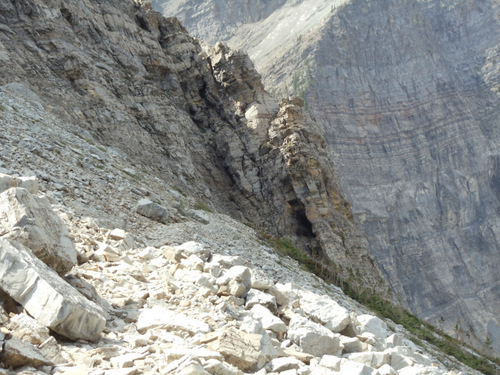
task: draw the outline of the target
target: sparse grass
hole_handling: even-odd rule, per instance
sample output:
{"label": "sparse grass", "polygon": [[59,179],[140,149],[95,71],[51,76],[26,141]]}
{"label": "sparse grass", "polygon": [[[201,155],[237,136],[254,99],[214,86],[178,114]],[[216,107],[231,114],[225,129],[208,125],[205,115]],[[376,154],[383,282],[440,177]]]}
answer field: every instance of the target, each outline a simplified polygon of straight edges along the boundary
{"label": "sparse grass", "polygon": [[204,203],[197,201],[194,205],[194,209],[198,210],[202,210],[211,213],[213,213],[212,209],[210,209],[210,207]]}
{"label": "sparse grass", "polygon": [[0,106],[0,112],[6,111],[6,109],[1,103]]}
{"label": "sparse grass", "polygon": [[[351,286],[348,280],[339,279],[338,266],[326,259],[314,259],[294,245],[292,241],[286,238],[277,239],[266,233],[260,234],[278,253],[289,256],[297,261],[307,270],[315,274],[328,282],[341,287],[345,294],[356,300],[376,313],[381,317],[389,319],[405,328],[416,337],[415,342],[421,346],[424,341],[437,347],[444,353],[453,357],[466,365],[487,375],[496,375],[500,359],[486,355],[473,348],[470,352],[464,343],[446,334],[432,325],[422,320],[402,307],[395,304],[370,290],[360,290]],[[478,352],[480,356],[476,355],[471,351]]]}

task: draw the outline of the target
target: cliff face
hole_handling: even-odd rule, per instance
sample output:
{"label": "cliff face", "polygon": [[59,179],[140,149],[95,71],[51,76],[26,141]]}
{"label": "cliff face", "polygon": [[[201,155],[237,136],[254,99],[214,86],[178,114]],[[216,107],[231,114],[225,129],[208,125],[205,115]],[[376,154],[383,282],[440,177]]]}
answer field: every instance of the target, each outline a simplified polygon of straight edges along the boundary
{"label": "cliff face", "polygon": [[0,84],[8,87],[21,83],[40,96],[44,107],[68,125],[69,129],[80,136],[123,151],[136,167],[135,179],[146,173],[153,173],[169,186],[194,196],[211,207],[277,236],[291,237],[306,250],[338,255],[346,278],[355,270],[363,276],[354,282],[385,292],[387,287],[367,248],[367,243],[350,221],[353,215],[335,183],[333,168],[327,156],[327,146],[317,126],[302,110],[300,103],[288,100],[279,105],[267,92],[247,55],[232,51],[222,44],[205,51],[174,18],[164,18],[140,2],[124,1],[101,2],[88,0],[76,4],[67,0],[60,3],[21,1],[2,3],[0,7],[0,57],[2,61]]}
{"label": "cliff face", "polygon": [[[387,278],[398,299],[416,313],[455,335],[481,346],[487,337],[491,337],[496,352],[500,353],[499,323],[496,317],[500,307],[498,268],[500,259],[499,180],[499,66],[499,7],[497,2],[480,0],[464,2],[445,0],[421,1],[357,1],[313,4],[305,0],[300,2],[289,1],[266,18],[240,28],[227,39],[237,48],[247,48],[263,75],[265,84],[276,92],[302,94],[310,112],[323,127],[331,158],[340,177],[340,185],[352,206],[354,216],[368,239],[371,252]],[[182,12],[176,16],[190,29],[189,19]],[[203,9],[204,1],[198,1],[198,9]]]}

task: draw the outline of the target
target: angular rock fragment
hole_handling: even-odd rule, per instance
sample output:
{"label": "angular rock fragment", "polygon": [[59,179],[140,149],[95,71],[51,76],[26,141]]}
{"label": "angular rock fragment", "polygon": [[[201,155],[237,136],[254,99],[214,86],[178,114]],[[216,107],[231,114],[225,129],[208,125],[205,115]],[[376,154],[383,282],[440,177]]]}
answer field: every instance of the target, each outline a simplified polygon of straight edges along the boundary
{"label": "angular rock fragment", "polygon": [[266,367],[270,369],[273,372],[282,372],[293,369],[297,369],[302,366],[303,366],[303,363],[291,355],[290,357],[286,357],[276,358],[271,361]]}
{"label": "angular rock fragment", "polygon": [[256,370],[262,367],[265,363],[265,358],[261,351],[261,343],[262,335],[256,334],[251,334],[238,330],[234,327],[230,327],[220,332],[215,332],[206,336],[209,336],[208,348],[222,354],[227,362],[235,366],[244,371],[249,370]]}
{"label": "angular rock fragment", "polygon": [[351,321],[350,315],[347,310],[332,299],[326,299],[312,293],[307,293],[301,298],[300,305],[301,307],[307,315],[314,318],[314,320],[319,321],[327,328],[334,332],[340,332],[344,330]]}
{"label": "angular rock fragment", "polygon": [[340,365],[340,370],[338,375],[379,375],[377,370],[363,364],[346,359],[342,359]]}
{"label": "angular rock fragment", "polygon": [[210,258],[211,254],[210,250],[208,249],[203,245],[197,242],[193,241],[188,241],[174,248],[182,251],[188,256],[193,254],[196,255],[204,261],[206,261]]}
{"label": "angular rock fragment", "polygon": [[137,205],[135,209],[137,213],[141,215],[149,218],[153,220],[164,224],[168,223],[168,216],[169,218],[168,210],[164,207],[145,198],[140,200]]}
{"label": "angular rock fragment", "polygon": [[4,174],[0,172],[0,193],[10,188],[15,187],[19,187],[27,189],[31,194],[35,194],[38,190],[38,181],[35,176],[27,177],[19,177],[19,178]]}
{"label": "angular rock fragment", "polygon": [[13,333],[13,337],[15,337],[22,341],[30,343],[34,345],[40,345],[50,337],[48,328],[40,324],[39,322],[25,314],[18,314],[11,318],[7,326],[7,328]]}
{"label": "angular rock fragment", "polygon": [[142,332],[151,328],[160,327],[168,329],[185,331],[191,334],[202,333],[207,333],[211,331],[210,327],[205,323],[196,319],[180,314],[174,312],[162,306],[154,306],[150,309],[145,309],[140,314],[137,323],[137,331]]}
{"label": "angular rock fragment", "polygon": [[221,277],[217,280],[217,284],[220,285],[219,293],[223,295],[232,295],[238,297],[245,297],[250,289],[251,287],[251,274],[249,268],[242,266],[233,266]]}
{"label": "angular rock fragment", "polygon": [[0,287],[25,308],[27,312],[39,322],[71,340],[82,339],[93,341],[97,339],[105,326],[105,319],[101,308],[84,297],[76,290],[60,278],[56,273],[37,258],[30,250],[19,244],[5,239],[0,239]]}
{"label": "angular rock fragment", "polygon": [[363,332],[368,332],[372,333],[380,339],[384,339],[391,335],[393,332],[390,331],[386,323],[379,318],[372,315],[367,314],[363,314],[356,317],[361,325],[360,329],[362,333]]}
{"label": "angular rock fragment", "polygon": [[278,311],[276,299],[273,295],[263,292],[257,289],[251,288],[246,297],[246,302],[245,307],[250,310],[254,305],[259,304],[265,307],[270,310],[275,315]]}
{"label": "angular rock fragment", "polygon": [[108,235],[109,238],[113,240],[118,241],[120,242],[120,246],[125,250],[129,250],[135,247],[135,242],[132,236],[124,230],[119,228],[114,228]]}
{"label": "angular rock fragment", "polygon": [[260,319],[262,323],[264,329],[268,329],[276,333],[284,333],[287,331],[287,327],[285,323],[278,317],[272,314],[270,310],[263,306],[258,304],[255,304],[250,311],[255,319]]}
{"label": "angular rock fragment", "polygon": [[345,357],[351,360],[360,363],[370,367],[377,368],[377,369],[386,364],[389,364],[390,360],[390,353],[372,352],[364,352],[362,353],[351,353]]}
{"label": "angular rock fragment", "polygon": [[43,355],[43,353],[34,345],[13,337],[5,341],[2,352],[0,354],[0,361],[6,366],[15,368],[23,366],[39,367],[40,366],[52,365],[53,363]]}
{"label": "angular rock fragment", "polygon": [[318,357],[327,354],[339,356],[342,351],[342,345],[340,342],[339,337],[326,328],[303,317],[299,316],[292,318],[289,324],[288,337],[305,351]]}
{"label": "angular rock fragment", "polygon": [[11,176],[1,173],[0,174],[0,193],[4,191],[13,187],[17,187],[17,182],[15,178]]}
{"label": "angular rock fragment", "polygon": [[31,249],[36,256],[61,275],[66,273],[77,263],[77,254],[68,230],[63,221],[53,211],[48,199],[34,196],[25,189],[21,188],[12,188],[0,193],[0,233],[3,233],[2,237],[14,240]]}

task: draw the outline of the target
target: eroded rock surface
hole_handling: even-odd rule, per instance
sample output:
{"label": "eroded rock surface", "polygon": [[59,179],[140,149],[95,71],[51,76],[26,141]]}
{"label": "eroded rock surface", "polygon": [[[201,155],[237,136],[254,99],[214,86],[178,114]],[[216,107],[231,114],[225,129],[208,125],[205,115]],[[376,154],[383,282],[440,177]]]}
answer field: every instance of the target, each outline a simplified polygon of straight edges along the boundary
{"label": "eroded rock surface", "polygon": [[102,309],[82,296],[79,292],[65,282],[51,269],[32,254],[30,250],[19,244],[5,239],[0,239],[0,288],[9,294],[13,299],[24,307],[29,314],[46,326],[62,335],[74,340],[81,338],[88,340],[96,340],[104,328],[105,322]]}
{"label": "eroded rock surface", "polygon": [[58,273],[64,275],[77,263],[77,254],[68,230],[63,222],[53,210],[47,198],[34,196],[25,188],[11,188],[0,193],[0,236],[17,241],[32,250],[35,255]]}
{"label": "eroded rock surface", "polygon": [[392,287],[395,296],[414,312],[456,336],[482,346],[489,335],[498,354],[500,350],[500,324],[496,315],[500,305],[495,265],[500,262],[499,235],[499,110],[500,106],[498,49],[500,9],[496,1],[477,0],[466,3],[454,0],[408,1],[396,0],[367,2],[362,0],[336,1],[309,0],[274,2],[272,10],[258,2],[246,7],[232,2],[219,11],[221,2],[200,0],[156,1],[156,5],[167,14],[177,16],[188,29],[212,43],[222,40],[249,53],[268,88],[280,95],[303,95],[310,112],[321,125],[339,178],[338,183],[351,204],[354,217],[367,237],[371,252]]}

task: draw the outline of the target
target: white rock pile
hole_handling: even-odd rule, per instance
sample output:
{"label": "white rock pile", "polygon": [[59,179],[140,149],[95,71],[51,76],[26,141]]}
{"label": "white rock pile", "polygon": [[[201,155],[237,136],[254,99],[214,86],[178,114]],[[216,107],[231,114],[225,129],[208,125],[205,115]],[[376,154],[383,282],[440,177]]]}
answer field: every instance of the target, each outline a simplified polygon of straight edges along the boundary
{"label": "white rock pile", "polygon": [[[66,374],[242,374],[246,373],[295,375],[312,374],[387,375],[454,374],[435,358],[424,353],[394,327],[374,316],[341,306],[328,291],[335,290],[301,269],[293,261],[279,257],[259,239],[254,231],[221,215],[205,213],[211,223],[191,222],[163,225],[156,236],[166,243],[174,243],[194,230],[200,242],[188,241],[178,245],[142,246],[144,241],[118,228],[93,239],[97,245],[87,261],[76,267],[63,279],[33,254],[40,240],[37,236],[33,245],[29,242],[30,236],[23,237],[24,246],[8,237],[26,222],[34,233],[43,233],[43,223],[34,219],[40,198],[23,188],[9,185],[0,195],[1,212],[16,212],[17,203],[4,197],[27,196],[22,216],[15,224],[5,215],[1,216],[2,227],[8,229],[0,240],[0,287],[12,300],[10,308],[5,302],[0,314],[4,326],[1,332],[3,372]],[[3,182],[11,177],[1,174],[0,178]],[[45,215],[56,215],[48,207]],[[52,331],[62,336],[51,336]]]}

